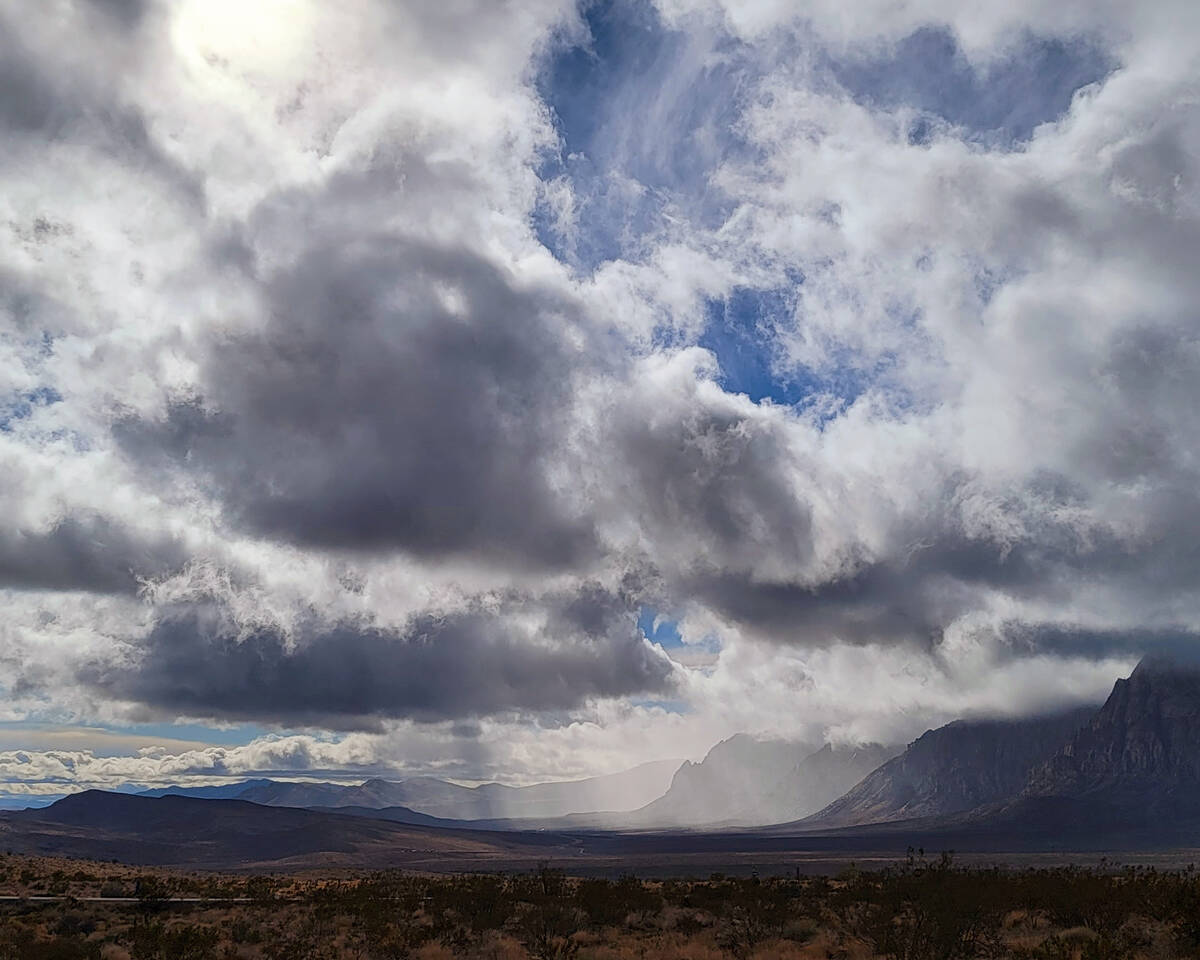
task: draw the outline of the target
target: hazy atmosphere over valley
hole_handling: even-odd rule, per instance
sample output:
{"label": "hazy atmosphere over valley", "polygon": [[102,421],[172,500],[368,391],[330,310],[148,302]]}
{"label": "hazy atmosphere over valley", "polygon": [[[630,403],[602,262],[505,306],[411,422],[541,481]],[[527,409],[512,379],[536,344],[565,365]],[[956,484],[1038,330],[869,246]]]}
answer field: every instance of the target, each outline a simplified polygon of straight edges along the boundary
{"label": "hazy atmosphere over valley", "polygon": [[[246,798],[287,805],[280,780],[332,781],[357,793],[307,794],[294,806],[404,807],[456,819],[640,809],[634,826],[784,821],[817,811],[863,782],[834,813],[846,823],[960,809],[1060,784],[1066,773],[1040,768],[1147,653],[1189,657],[1200,642],[1200,11],[1196,0],[1021,0],[987,5],[915,0],[0,0],[0,806],[19,807],[91,788],[133,791],[271,780]],[[926,731],[965,717],[971,736],[1006,759],[986,783],[918,809],[894,787],[939,763],[939,739],[892,760]],[[461,794],[453,786],[604,778],[574,793]],[[1175,690],[1147,669],[1121,696],[1158,702]],[[1064,714],[1053,727],[987,724]]]}

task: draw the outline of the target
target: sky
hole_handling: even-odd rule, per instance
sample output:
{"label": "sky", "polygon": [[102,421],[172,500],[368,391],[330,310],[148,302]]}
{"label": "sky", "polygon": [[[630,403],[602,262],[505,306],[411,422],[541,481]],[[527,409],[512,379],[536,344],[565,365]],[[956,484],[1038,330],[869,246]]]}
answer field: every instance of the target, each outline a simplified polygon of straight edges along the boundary
{"label": "sky", "polygon": [[898,744],[959,716],[1023,716],[1101,699],[1144,652],[1196,645],[1200,632],[1200,6],[1190,0],[1024,0],[983,6],[934,0],[442,0],[0,0],[0,776],[0,796],[268,775],[349,778],[424,774],[517,783],[595,775],[666,757],[697,757],[729,734]]}

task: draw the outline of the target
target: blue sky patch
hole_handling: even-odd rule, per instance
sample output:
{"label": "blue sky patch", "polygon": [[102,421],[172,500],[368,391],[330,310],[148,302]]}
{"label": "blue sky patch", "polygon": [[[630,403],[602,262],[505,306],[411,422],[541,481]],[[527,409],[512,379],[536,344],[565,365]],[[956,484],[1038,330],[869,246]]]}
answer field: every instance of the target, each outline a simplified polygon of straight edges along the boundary
{"label": "blue sky patch", "polygon": [[767,398],[777,403],[790,405],[802,402],[816,385],[780,377],[776,368],[777,341],[776,324],[787,319],[794,308],[790,292],[775,290],[764,291],[737,287],[726,299],[710,301],[708,324],[698,343],[715,354],[721,369],[720,382],[730,392],[746,394],[755,403]]}
{"label": "blue sky patch", "polygon": [[48,386],[41,386],[32,390],[11,395],[6,401],[0,401],[0,432],[12,432],[15,422],[30,418],[36,409],[46,407],[61,402],[63,398],[57,390]]}
{"label": "blue sky patch", "polygon": [[683,701],[677,700],[635,699],[631,701],[635,706],[651,709],[659,709],[667,713],[682,716],[691,712],[690,706]]}
{"label": "blue sky patch", "polygon": [[892,109],[906,105],[928,116],[917,120],[909,132],[910,143],[928,142],[938,119],[971,132],[978,139],[1001,146],[1012,146],[1028,140],[1037,126],[1065,115],[1077,89],[1102,80],[1117,67],[1112,58],[1084,39],[1045,38],[1027,34],[1015,42],[1007,54],[981,67],[968,62],[951,30],[930,26],[915,31],[886,51],[828,63],[833,76],[857,101]]}
{"label": "blue sky patch", "polygon": [[638,627],[649,640],[667,649],[679,648],[684,644],[676,621],[667,618],[654,608],[649,606],[644,606],[639,610]]}
{"label": "blue sky patch", "polygon": [[847,405],[857,399],[886,368],[886,362],[868,371],[850,355],[828,369],[817,370],[785,363],[779,342],[780,332],[793,322],[795,289],[804,279],[796,274],[790,287],[765,290],[745,287],[735,288],[727,298],[710,300],[708,322],[697,343],[715,354],[720,367],[719,383],[729,392],[743,394],[756,403],[766,400],[782,405],[805,408],[819,398],[833,397]]}
{"label": "blue sky patch", "polygon": [[583,14],[588,36],[583,42],[561,45],[547,58],[539,77],[538,90],[553,113],[562,142],[561,154],[547,158],[540,173],[544,181],[565,175],[572,184],[586,230],[574,249],[554,233],[551,211],[540,208],[533,218],[541,240],[557,255],[584,268],[637,251],[640,240],[665,226],[667,213],[713,227],[729,213],[728,198],[707,183],[712,172],[725,156],[748,149],[735,130],[744,93],[755,72],[736,44],[724,37],[703,36],[667,29],[652,6],[625,0],[604,0],[589,5]]}

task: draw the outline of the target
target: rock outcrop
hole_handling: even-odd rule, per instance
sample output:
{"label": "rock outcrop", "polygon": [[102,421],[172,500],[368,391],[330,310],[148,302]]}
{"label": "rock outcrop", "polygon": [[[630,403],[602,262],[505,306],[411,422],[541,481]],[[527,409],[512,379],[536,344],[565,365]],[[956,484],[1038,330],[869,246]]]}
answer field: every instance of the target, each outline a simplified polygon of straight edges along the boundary
{"label": "rock outcrop", "polygon": [[901,754],[878,768],[846,793],[810,818],[812,823],[827,826],[845,826],[949,815],[1016,796],[1025,785],[1032,770],[1068,742],[1074,732],[1087,723],[1096,708],[1088,707],[1053,716],[1019,720],[961,720],[924,733]]}
{"label": "rock outcrop", "polygon": [[1028,798],[1052,797],[1087,800],[1115,811],[1126,809],[1132,814],[1158,816],[1200,813],[1200,666],[1162,657],[1146,657],[1127,679],[1118,680],[1103,707],[1059,750],[1032,771],[1021,795]]}

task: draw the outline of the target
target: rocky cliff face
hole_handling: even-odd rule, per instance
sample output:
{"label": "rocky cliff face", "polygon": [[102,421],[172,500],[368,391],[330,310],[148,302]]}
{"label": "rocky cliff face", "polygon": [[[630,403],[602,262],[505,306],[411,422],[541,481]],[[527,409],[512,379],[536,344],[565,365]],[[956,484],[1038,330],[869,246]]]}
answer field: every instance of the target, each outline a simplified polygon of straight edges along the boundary
{"label": "rocky cliff face", "polygon": [[820,809],[880,766],[896,756],[900,747],[875,744],[834,747],[827,743],[819,750],[803,758],[764,797],[760,823],[781,823],[798,820]]}
{"label": "rocky cliff face", "polygon": [[925,733],[899,756],[886,763],[810,819],[815,825],[844,826],[953,814],[1011,797],[1023,790],[1031,770],[1054,754],[1096,712],[1090,707],[1055,716],[1016,721],[958,721]]}
{"label": "rocky cliff face", "polygon": [[1144,658],[1128,679],[1118,680],[1103,708],[1058,751],[1032,771],[1022,794],[1028,798],[1056,797],[1082,799],[1154,814],[1200,813],[1200,666],[1159,658]]}
{"label": "rocky cliff face", "polygon": [[815,749],[814,745],[770,739],[758,739],[741,733],[715,745],[700,763],[686,762],[678,769],[666,794],[630,816],[634,825],[653,827],[693,826],[731,820],[742,822],[758,822],[760,800],[767,791],[775,786],[784,771],[794,768],[801,759]]}

